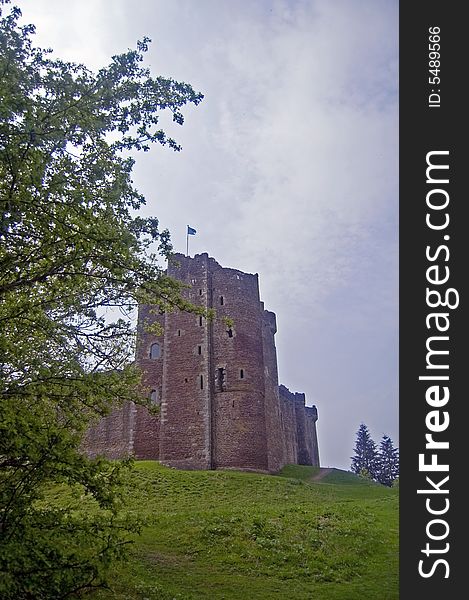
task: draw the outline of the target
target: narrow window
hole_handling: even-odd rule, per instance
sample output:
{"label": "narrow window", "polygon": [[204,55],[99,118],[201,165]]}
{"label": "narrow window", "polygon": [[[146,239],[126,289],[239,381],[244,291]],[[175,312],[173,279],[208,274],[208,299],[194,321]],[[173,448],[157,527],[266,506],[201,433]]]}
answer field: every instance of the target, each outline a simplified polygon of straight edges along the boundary
{"label": "narrow window", "polygon": [[232,402],[232,406],[234,409],[235,404],[234,399]]}
{"label": "narrow window", "polygon": [[199,318],[199,326],[202,326],[203,324],[203,318],[201,315]]}
{"label": "narrow window", "polygon": [[199,289],[199,295],[202,295],[202,289]]}
{"label": "narrow window", "polygon": [[198,348],[198,354],[201,355],[202,353],[202,346],[199,345]]}
{"label": "narrow window", "polygon": [[188,382],[188,378],[186,378],[184,380],[186,384]]}
{"label": "narrow window", "polygon": [[225,382],[226,370],[223,368],[218,368],[216,374],[216,387],[217,391],[224,391],[225,389]]}
{"label": "narrow window", "polygon": [[222,296],[220,296],[220,305],[224,305],[224,297]]}
{"label": "narrow window", "polygon": [[231,338],[233,337],[233,332],[231,328],[229,330],[228,328],[227,334],[228,332],[228,337]]}
{"label": "narrow window", "polygon": [[244,370],[242,369],[240,369],[240,379],[244,379]]}
{"label": "narrow window", "polygon": [[177,334],[179,335],[177,336],[181,336],[181,330],[178,330]]}
{"label": "narrow window", "polygon": [[156,359],[160,357],[161,352],[160,345],[157,343],[153,343],[150,348],[150,359]]}
{"label": "narrow window", "polygon": [[200,389],[204,389],[203,375],[201,375],[200,378]]}

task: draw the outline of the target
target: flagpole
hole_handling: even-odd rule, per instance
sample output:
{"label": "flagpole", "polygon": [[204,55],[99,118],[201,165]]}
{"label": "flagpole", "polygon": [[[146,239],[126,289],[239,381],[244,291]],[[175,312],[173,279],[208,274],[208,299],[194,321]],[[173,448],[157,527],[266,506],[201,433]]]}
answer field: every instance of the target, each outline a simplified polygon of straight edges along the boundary
{"label": "flagpole", "polygon": [[186,256],[189,256],[188,248],[189,244],[188,239],[189,241],[189,235],[195,235],[197,230],[187,225],[186,242]]}

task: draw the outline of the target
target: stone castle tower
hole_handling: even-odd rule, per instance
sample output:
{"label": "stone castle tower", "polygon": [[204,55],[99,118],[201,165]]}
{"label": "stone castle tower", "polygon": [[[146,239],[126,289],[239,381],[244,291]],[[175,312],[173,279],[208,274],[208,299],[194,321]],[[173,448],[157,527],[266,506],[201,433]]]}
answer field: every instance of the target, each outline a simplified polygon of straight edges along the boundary
{"label": "stone castle tower", "polygon": [[[152,306],[141,306],[139,311],[136,361],[143,371],[143,386],[153,402],[160,405],[160,415],[152,415],[143,407],[130,404],[116,410],[89,431],[85,443],[86,453],[116,458],[131,454],[140,459],[156,459],[170,466],[193,469],[235,468],[276,472],[286,464],[320,465],[316,432],[317,411],[315,407],[305,407],[305,395],[291,392],[278,384],[277,360],[274,338],[277,329],[275,314],[265,310],[259,296],[258,276],[221,266],[205,253],[192,258],[179,254],[174,256],[176,263],[169,266],[167,274],[191,286],[183,293],[192,303],[215,309],[217,317],[211,322],[200,316],[177,311],[160,314]],[[145,329],[156,321],[164,328],[161,337]],[[233,321],[231,328],[224,316]]]}

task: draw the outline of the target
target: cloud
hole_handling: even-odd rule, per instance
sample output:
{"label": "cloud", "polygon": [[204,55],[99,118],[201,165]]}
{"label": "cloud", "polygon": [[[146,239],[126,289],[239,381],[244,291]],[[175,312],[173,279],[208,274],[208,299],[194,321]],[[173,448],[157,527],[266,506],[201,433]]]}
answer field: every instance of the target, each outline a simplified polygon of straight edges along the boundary
{"label": "cloud", "polygon": [[103,1],[23,0],[23,10],[39,27],[41,44],[54,46],[58,54],[99,68],[109,56],[132,46],[146,34],[154,40],[147,61],[154,72],[187,81],[206,95],[202,105],[188,110],[185,126],[172,132],[184,147],[181,155],[160,149],[138,158],[134,179],[147,198],[147,212],[158,215],[163,226],[169,226],[177,250],[185,251],[185,225],[190,224],[199,232],[190,240],[191,253],[207,251],[224,265],[259,273],[262,294],[267,306],[277,312],[279,331],[277,339],[281,380],[317,403],[322,457],[329,464],[347,466],[357,427],[364,420],[376,435],[386,432],[397,441],[397,201],[398,195],[397,2],[373,0],[237,2],[215,0]]}

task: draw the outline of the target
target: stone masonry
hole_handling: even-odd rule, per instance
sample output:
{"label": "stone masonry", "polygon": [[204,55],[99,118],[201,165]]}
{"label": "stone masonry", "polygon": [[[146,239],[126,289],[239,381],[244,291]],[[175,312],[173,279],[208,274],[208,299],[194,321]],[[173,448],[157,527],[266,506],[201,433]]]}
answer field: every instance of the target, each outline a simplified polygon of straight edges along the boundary
{"label": "stone masonry", "polygon": [[[84,445],[87,454],[119,458],[132,454],[136,459],[154,459],[173,467],[188,469],[232,468],[276,472],[286,464],[320,465],[316,429],[317,407],[305,407],[305,394],[291,392],[278,382],[277,361],[274,337],[277,330],[275,314],[266,310],[259,296],[258,275],[223,267],[205,253],[193,258],[178,254],[174,257],[177,262],[169,266],[167,274],[189,285],[184,294],[192,303],[216,310],[216,318],[211,321],[197,315],[177,311],[161,314],[154,306],[140,306],[139,310],[136,361],[143,371],[142,388],[161,409],[158,415],[152,415],[144,408],[130,403],[114,411],[89,430]],[[161,325],[164,333],[159,336],[146,330],[155,321]]]}

